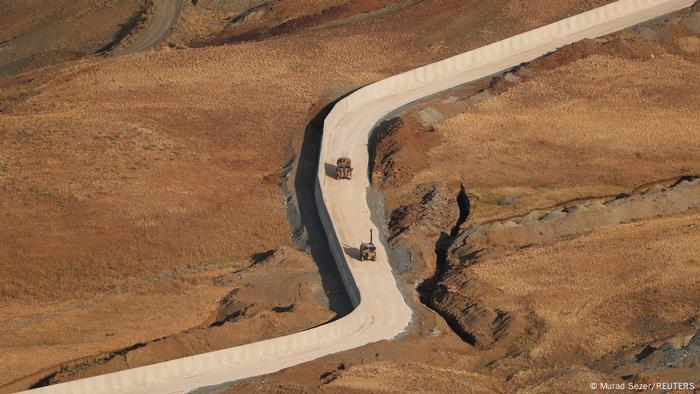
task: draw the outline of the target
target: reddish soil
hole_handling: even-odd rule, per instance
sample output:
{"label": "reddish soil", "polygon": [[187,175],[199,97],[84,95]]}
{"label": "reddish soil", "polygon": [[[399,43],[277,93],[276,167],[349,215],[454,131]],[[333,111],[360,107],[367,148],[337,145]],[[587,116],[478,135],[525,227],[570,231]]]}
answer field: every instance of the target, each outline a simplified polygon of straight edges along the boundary
{"label": "reddish soil", "polygon": [[100,0],[56,1],[24,0],[20,1],[5,1],[0,4],[0,68],[0,78],[48,65],[75,60],[87,55],[91,55],[106,48],[126,34],[139,20],[147,2],[143,0],[130,0],[120,1],[118,6],[114,6],[112,1]]}
{"label": "reddish soil", "polygon": [[[284,1],[219,38],[254,32],[253,41],[213,47],[164,51],[113,58],[86,58],[0,81],[0,269],[4,274],[0,289],[0,384],[32,374],[34,378],[65,364],[59,380],[210,350],[182,345],[221,332],[219,347],[298,330],[328,319],[327,300],[309,256],[299,255],[301,271],[288,272],[293,263],[249,268],[252,259],[270,250],[293,248],[281,187],[281,169],[300,148],[306,126],[326,103],[366,83],[491,42],[603,3],[570,1],[486,2],[446,0],[414,2],[317,2],[318,7],[301,8]],[[469,224],[501,219],[576,198],[629,192],[648,181],[700,173],[696,153],[698,39],[691,20],[586,42],[529,65],[474,97],[474,87],[457,89],[402,116],[400,127],[378,144],[375,178],[393,218],[392,241],[413,247],[415,265],[401,277],[408,291],[436,272],[436,243],[443,251],[466,217],[457,200],[470,202]],[[592,326],[613,356],[577,357],[592,345],[577,337],[575,358],[550,351],[559,338],[529,346],[537,353],[508,353],[522,348],[495,344],[486,352],[464,342],[412,292],[419,317],[412,331],[400,341],[375,344],[247,382],[233,390],[251,389],[325,390],[512,391],[532,383],[533,391],[574,391],[589,378],[618,378],[626,367],[645,377],[652,367],[628,363],[615,324]],[[684,255],[667,255],[676,243],[691,247],[696,240],[683,229],[698,221],[695,213],[687,215],[591,229],[579,239],[588,250],[599,248],[626,262],[623,239],[648,266],[619,265],[611,274],[638,279],[653,274],[654,262],[674,267],[673,278],[692,277],[694,266]],[[629,339],[659,347],[668,340],[683,348],[681,319],[697,313],[690,307],[696,294],[671,286],[660,294],[666,305],[686,305],[649,325],[630,327]],[[530,258],[540,270],[577,257],[576,241],[555,239],[509,257],[508,253],[480,263],[485,283],[496,284],[498,263],[506,260],[522,278],[530,271],[516,264]],[[513,339],[558,305],[534,302],[547,287],[535,280],[502,296],[496,306],[509,311]],[[186,29],[197,24],[196,7],[187,9],[170,42],[175,46],[209,38],[224,28]],[[651,292],[632,299],[616,296],[614,283],[604,282],[599,292],[613,296],[606,313],[626,308],[649,313]],[[585,295],[581,277],[572,277],[570,298]],[[539,333],[570,327],[552,318]],[[649,334],[660,322],[673,322],[668,333]],[[146,345],[103,363],[105,357],[138,344]],[[284,290],[259,299],[260,289],[277,287]],[[658,248],[643,249],[652,235],[658,238]],[[454,273],[470,279],[477,271],[463,269]],[[81,370],[68,360],[92,360]],[[219,326],[208,327],[227,316],[239,316]],[[564,282],[563,266],[550,279]]]}
{"label": "reddish soil", "polygon": [[[664,22],[654,22],[618,34],[573,45],[493,81],[455,89],[415,105],[379,127],[372,182],[382,192],[389,220],[389,241],[393,246],[412,247],[413,266],[397,265],[407,292],[417,287],[414,307],[420,316],[412,331],[397,341],[369,345],[236,385],[227,392],[266,390],[282,392],[588,392],[592,382],[635,384],[675,381],[698,384],[698,361],[700,357],[698,231],[700,224],[698,180],[691,181],[700,174],[697,101],[698,36],[697,15],[682,11]],[[417,303],[419,296],[446,319],[437,318]]]}

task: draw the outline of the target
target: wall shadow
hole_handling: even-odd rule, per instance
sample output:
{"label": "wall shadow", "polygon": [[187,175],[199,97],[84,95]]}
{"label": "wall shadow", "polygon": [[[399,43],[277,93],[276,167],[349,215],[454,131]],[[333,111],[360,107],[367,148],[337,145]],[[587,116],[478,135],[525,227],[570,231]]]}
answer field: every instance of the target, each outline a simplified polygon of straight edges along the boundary
{"label": "wall shadow", "polygon": [[343,249],[345,253],[353,259],[355,260],[362,261],[360,248],[347,245],[343,245]]}
{"label": "wall shadow", "polygon": [[[349,92],[323,107],[306,126],[302,145],[299,153],[294,183],[294,189],[300,221],[306,236],[310,252],[318,268],[321,278],[323,287],[328,299],[330,310],[336,313],[336,320],[352,311],[353,307],[342,280],[335,261],[330,251],[328,241],[322,225],[315,199],[315,185],[320,155],[320,147],[324,121],[335,104],[343,98],[353,92]],[[330,170],[335,177],[335,165],[326,163],[324,168],[327,176]]]}

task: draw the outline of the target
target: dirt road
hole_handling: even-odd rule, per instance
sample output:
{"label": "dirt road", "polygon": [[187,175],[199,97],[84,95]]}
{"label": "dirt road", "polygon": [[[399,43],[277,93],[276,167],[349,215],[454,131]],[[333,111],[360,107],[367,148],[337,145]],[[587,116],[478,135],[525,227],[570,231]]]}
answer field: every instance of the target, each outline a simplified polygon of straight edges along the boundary
{"label": "dirt road", "polygon": [[177,21],[184,6],[185,0],[161,0],[155,2],[154,14],[150,23],[144,31],[138,34],[134,42],[127,46],[121,53],[126,54],[139,52],[153,48],[163,42],[170,34],[174,25]]}
{"label": "dirt road", "polygon": [[[482,78],[531,60],[577,40],[602,36],[691,5],[694,0],[622,0],[617,2],[469,52],[383,80],[363,88],[340,101],[326,118],[320,156],[316,198],[322,223],[345,285],[356,309],[345,317],[322,326],[299,333],[246,345],[39,389],[38,392],[70,393],[127,393],[182,392],[201,387],[268,373],[338,352],[355,348],[368,343],[394,338],[403,332],[411,321],[412,313],[396,285],[384,246],[377,243],[377,261],[373,263],[358,261],[359,243],[368,239],[370,229],[380,233],[371,220],[366,195],[369,180],[365,169],[368,165],[368,138],[376,123],[397,108],[441,91]],[[350,181],[338,181],[333,178],[333,163],[341,155],[350,155],[358,174]]]}

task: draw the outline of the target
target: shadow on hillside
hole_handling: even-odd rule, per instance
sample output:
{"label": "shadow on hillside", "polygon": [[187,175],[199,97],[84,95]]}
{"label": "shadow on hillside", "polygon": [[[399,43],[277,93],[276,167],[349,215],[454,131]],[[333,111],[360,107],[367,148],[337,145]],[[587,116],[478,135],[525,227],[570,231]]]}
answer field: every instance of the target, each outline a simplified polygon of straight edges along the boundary
{"label": "shadow on hillside", "polygon": [[[324,290],[328,298],[329,309],[337,314],[336,319],[349,313],[352,309],[352,305],[345,289],[335,261],[330,251],[327,238],[321,223],[315,200],[315,185],[319,159],[321,138],[323,131],[323,122],[335,104],[351,92],[324,106],[306,126],[304,137],[299,156],[294,182],[294,189],[300,221],[305,233],[310,252],[319,270]],[[325,163],[325,175],[330,176],[335,176],[335,165]]]}

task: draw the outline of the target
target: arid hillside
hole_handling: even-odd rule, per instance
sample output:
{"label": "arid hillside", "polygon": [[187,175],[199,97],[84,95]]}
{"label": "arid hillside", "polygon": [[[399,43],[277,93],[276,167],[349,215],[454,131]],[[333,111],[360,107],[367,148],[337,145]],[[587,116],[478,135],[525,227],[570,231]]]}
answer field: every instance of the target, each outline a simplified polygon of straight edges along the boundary
{"label": "arid hillside", "polygon": [[392,262],[408,295],[413,293],[418,317],[412,331],[396,342],[385,342],[332,356],[228,388],[231,393],[267,390],[282,392],[589,392],[591,382],[629,383],[684,382],[700,384],[700,282],[700,250],[700,175],[698,122],[700,117],[698,74],[700,65],[698,12],[688,10],[613,35],[572,45],[503,75],[458,88],[411,106],[377,126],[372,150],[374,187],[380,190],[387,213],[388,242],[400,256],[410,247],[411,265],[402,260]]}
{"label": "arid hillside", "polygon": [[140,21],[142,12],[146,9],[146,0],[129,0],[119,1],[117,6],[114,1],[102,0],[56,1],[25,0],[21,1],[0,1],[0,78],[44,66],[74,60],[107,49],[113,42],[118,40]]}
{"label": "arid hillside", "polygon": [[[233,45],[224,40],[214,47],[156,51],[124,56],[88,57],[0,80],[0,271],[4,272],[0,287],[0,365],[0,387],[8,391],[189,354],[208,349],[180,345],[194,329],[209,329],[215,315],[220,327],[238,326],[217,345],[228,346],[313,326],[347,310],[341,288],[326,259],[313,265],[308,253],[293,257],[299,269],[290,280],[288,264],[257,264],[297,246],[291,233],[304,232],[304,222],[288,224],[287,213],[308,210],[295,187],[299,154],[309,140],[317,140],[319,131],[310,126],[326,104],[363,84],[488,43],[603,3],[543,0],[537,4],[557,5],[536,14],[519,1],[488,2],[436,1],[375,3],[376,13],[352,19],[353,8],[342,14],[343,23],[307,22],[298,30],[276,31]],[[271,29],[287,18],[259,20],[254,30]],[[272,290],[268,297],[257,299],[255,287],[243,292],[252,285]],[[287,292],[290,281],[299,284],[298,291]],[[183,12],[184,19],[194,11],[189,5]]]}

